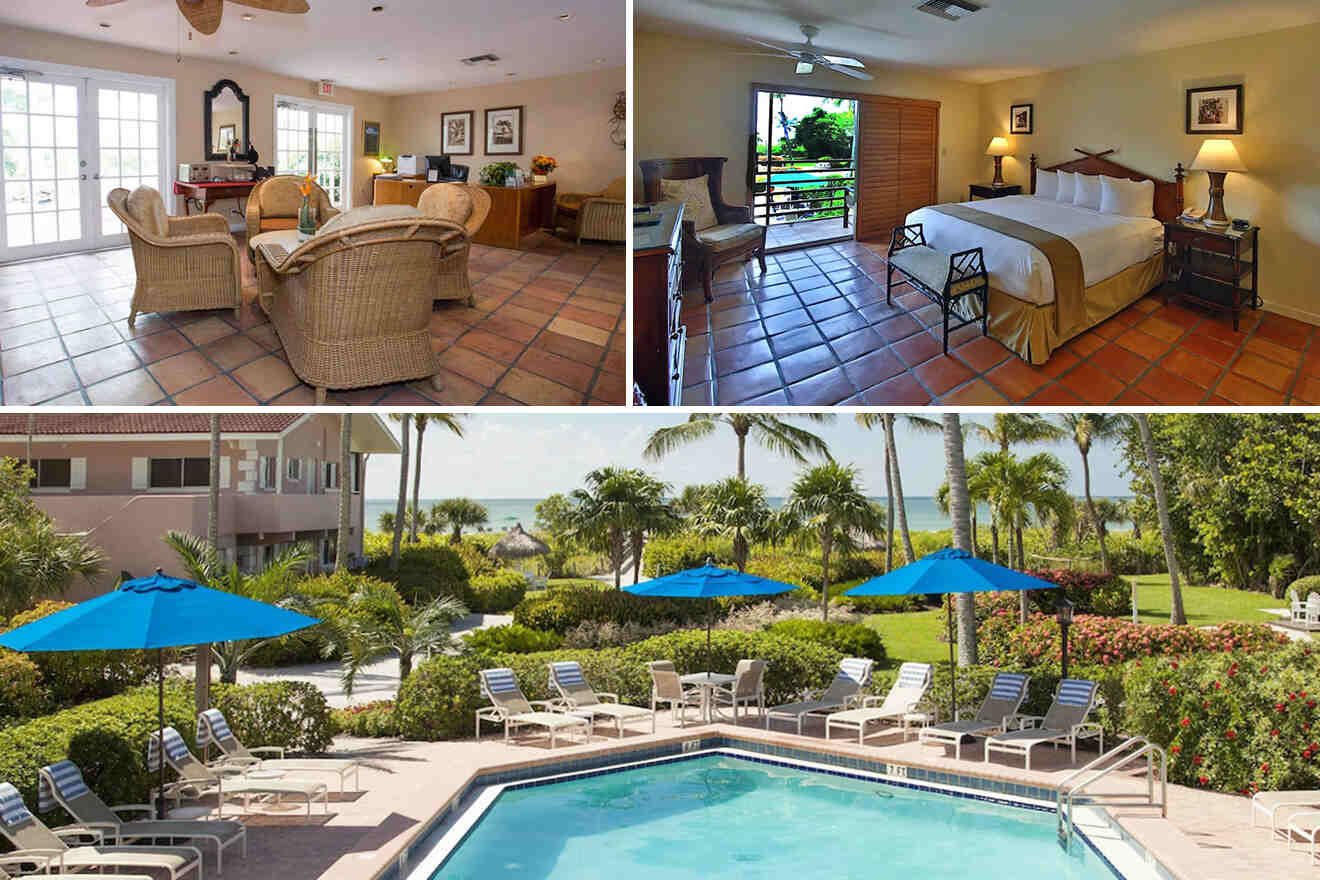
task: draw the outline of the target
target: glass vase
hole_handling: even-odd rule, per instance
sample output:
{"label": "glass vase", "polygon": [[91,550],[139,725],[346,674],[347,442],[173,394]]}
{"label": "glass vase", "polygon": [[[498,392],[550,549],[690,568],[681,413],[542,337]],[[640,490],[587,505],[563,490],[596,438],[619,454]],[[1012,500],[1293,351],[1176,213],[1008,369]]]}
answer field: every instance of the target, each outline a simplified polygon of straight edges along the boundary
{"label": "glass vase", "polygon": [[316,230],[312,215],[312,211],[310,203],[310,195],[304,195],[302,201],[299,211],[298,220],[298,231],[301,238],[305,239],[310,237],[315,234]]}

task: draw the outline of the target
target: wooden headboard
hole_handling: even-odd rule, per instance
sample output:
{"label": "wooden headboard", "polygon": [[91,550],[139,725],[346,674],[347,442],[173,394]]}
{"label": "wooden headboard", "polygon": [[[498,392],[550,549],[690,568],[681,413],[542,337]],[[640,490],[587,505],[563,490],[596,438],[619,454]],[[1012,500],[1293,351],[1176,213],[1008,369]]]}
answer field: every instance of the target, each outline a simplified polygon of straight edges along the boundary
{"label": "wooden headboard", "polygon": [[[1163,222],[1170,222],[1182,213],[1184,204],[1183,183],[1186,172],[1180,162],[1175,166],[1173,181],[1163,181],[1104,158],[1115,151],[1113,149],[1092,153],[1080,148],[1074,148],[1084,157],[1041,169],[1048,171],[1064,171],[1093,175],[1102,174],[1117,178],[1125,178],[1138,181],[1151,180],[1154,184],[1154,213],[1156,218]],[[1038,167],[1038,157],[1033,153],[1030,157],[1029,193],[1034,195],[1036,190],[1036,174]]]}

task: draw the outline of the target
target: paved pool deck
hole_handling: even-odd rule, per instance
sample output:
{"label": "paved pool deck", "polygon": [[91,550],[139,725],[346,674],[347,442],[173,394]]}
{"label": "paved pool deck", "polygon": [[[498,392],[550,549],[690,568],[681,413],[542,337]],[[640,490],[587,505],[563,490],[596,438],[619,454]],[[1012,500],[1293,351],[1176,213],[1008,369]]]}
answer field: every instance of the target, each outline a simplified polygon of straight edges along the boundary
{"label": "paved pool deck", "polygon": [[[922,746],[914,739],[902,743],[900,734],[870,736],[866,745],[837,739],[823,740],[823,723],[809,724],[805,735],[762,729],[759,720],[679,727],[664,712],[655,733],[627,733],[620,742],[611,732],[583,744],[562,741],[553,751],[538,733],[506,745],[496,732],[478,742],[471,739],[433,743],[339,737],[332,748],[337,756],[354,756],[362,760],[361,792],[333,793],[326,816],[315,806],[310,821],[300,806],[278,815],[254,813],[244,818],[250,829],[248,858],[226,858],[224,877],[228,880],[371,880],[385,870],[403,849],[480,772],[554,762],[593,754],[630,750],[659,742],[722,736],[1033,785],[1054,787],[1072,771],[1067,749],[1037,748],[1030,772],[999,756],[986,765],[979,745],[964,748],[961,762],[939,748]],[[1246,798],[1170,785],[1168,820],[1146,807],[1109,808],[1126,831],[1150,850],[1179,880],[1226,880],[1258,876],[1275,880],[1314,880],[1318,875],[1306,852],[1290,852],[1264,828],[1251,828]],[[1133,790],[1144,787],[1144,777],[1120,771],[1097,790]],[[1094,757],[1095,752],[1079,752],[1079,766]],[[232,806],[226,809],[227,818],[237,810]]]}

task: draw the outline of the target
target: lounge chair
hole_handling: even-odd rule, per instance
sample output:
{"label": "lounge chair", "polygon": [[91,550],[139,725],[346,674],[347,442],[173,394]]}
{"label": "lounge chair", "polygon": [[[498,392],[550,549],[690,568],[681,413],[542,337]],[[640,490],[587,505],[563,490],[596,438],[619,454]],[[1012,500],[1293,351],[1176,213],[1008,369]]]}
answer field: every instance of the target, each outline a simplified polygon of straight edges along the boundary
{"label": "lounge chair", "polygon": [[[55,869],[62,873],[92,869],[102,872],[107,868],[165,872],[173,880],[195,869],[199,880],[202,875],[202,855],[198,849],[190,847],[101,846],[102,832],[98,829],[75,825],[52,829],[29,812],[17,788],[5,781],[0,786],[0,833],[15,847],[15,851],[5,854],[6,863],[12,865],[32,864],[44,871]],[[75,840],[74,844],[66,843],[66,837]],[[93,844],[82,844],[83,840],[92,840]]]}
{"label": "lounge chair", "polygon": [[[197,741],[199,748],[212,743],[223,753],[223,758],[211,765],[226,768],[273,770],[299,774],[320,773],[331,773],[339,780],[340,794],[344,792],[346,777],[351,774],[354,778],[355,790],[361,790],[358,779],[359,761],[325,758],[285,759],[285,748],[278,746],[257,746],[249,749],[236,739],[221,710],[212,708],[199,714],[197,724]],[[274,758],[259,757],[264,753],[274,754]]]}
{"label": "lounge chair", "polygon": [[699,688],[684,686],[672,662],[663,660],[647,663],[652,679],[651,708],[653,712],[662,704],[667,704],[681,728],[686,726],[686,712],[689,707],[701,708],[702,704],[702,696]]}
{"label": "lounge chair", "polygon": [[592,729],[592,717],[588,714],[574,714],[553,711],[554,701],[529,701],[520,689],[513,671],[508,668],[491,668],[479,672],[481,693],[490,700],[492,705],[476,710],[476,739],[480,740],[480,725],[483,720],[503,724],[505,742],[509,740],[512,731],[524,726],[545,727],[549,735],[551,748],[555,747],[557,735],[562,731],[575,730],[590,736]]}
{"label": "lounge chair", "polygon": [[733,721],[737,725],[739,706],[749,707],[756,706],[760,714],[764,714],[764,688],[763,683],[766,661],[758,659],[741,659],[735,669],[734,680],[728,687],[717,687],[713,689],[713,696],[716,707],[727,706],[732,707]]}
{"label": "lounge chair", "polygon": [[974,716],[969,719],[961,719],[955,711],[955,720],[925,727],[920,732],[918,741],[922,744],[953,745],[956,759],[960,759],[961,744],[965,736],[982,737],[1007,731],[1015,719],[1026,696],[1030,677],[1020,673],[997,673],[986,695]]}
{"label": "lounge chair", "polygon": [[650,709],[625,705],[618,702],[618,695],[610,692],[597,692],[586,682],[580,664],[576,661],[549,662],[549,683],[561,696],[566,706],[580,714],[591,713],[593,719],[603,717],[613,720],[619,738],[623,737],[623,724],[630,721],[649,720],[652,734],[656,729],[656,712]]}
{"label": "lounge chair", "polygon": [[849,708],[861,700],[863,691],[870,683],[873,666],[873,660],[862,658],[846,658],[840,662],[840,668],[830,686],[821,695],[797,702],[773,707],[765,712],[765,728],[769,729],[771,720],[777,718],[795,721],[797,734],[801,734],[804,719],[810,715],[821,715]]}
{"label": "lounge chair", "polygon": [[877,706],[878,697],[872,696],[865,697],[861,707],[841,711],[826,716],[826,739],[830,738],[831,728],[838,727],[856,731],[859,745],[864,743],[867,724],[885,722],[902,722],[905,716],[916,711],[926,696],[932,682],[932,665],[924,663],[906,662],[900,668],[898,677],[881,704]]}
{"label": "lounge chair", "polygon": [[[21,856],[15,857],[11,852],[0,856],[0,866],[11,864],[20,866],[33,864],[31,856]],[[89,874],[66,874],[62,873],[56,874],[42,873],[38,876],[43,880],[89,880]],[[155,880],[149,875],[140,875],[114,874],[115,880]],[[17,875],[12,875],[0,867],[0,880],[13,880]]]}
{"label": "lounge chair", "polygon": [[[328,814],[328,788],[324,782],[282,774],[265,778],[253,778],[247,772],[208,767],[193,755],[177,730],[168,726],[163,729],[165,743],[164,758],[167,765],[179,775],[178,780],[165,786],[164,795],[179,802],[183,799],[198,799],[212,793],[217,795],[217,816],[222,817],[226,797],[242,796],[245,812],[249,807],[252,796],[282,798],[288,796],[303,797],[310,818],[313,802],[319,800]],[[148,767],[153,770],[157,767],[159,733],[153,731],[149,737]]]}
{"label": "lounge chair", "polygon": [[1320,810],[1320,790],[1292,790],[1290,791],[1261,791],[1252,796],[1250,803],[1251,825],[1256,828],[1258,814],[1263,816],[1268,820],[1272,833],[1277,834],[1283,827],[1280,822],[1281,812],[1293,807],[1296,812]]}
{"label": "lounge chair", "polygon": [[241,822],[225,820],[219,821],[148,820],[126,821],[121,817],[120,812],[154,814],[154,808],[148,804],[108,805],[87,786],[78,767],[71,761],[65,760],[38,769],[39,811],[45,812],[57,806],[68,812],[79,825],[100,830],[110,844],[166,841],[171,844],[177,841],[186,841],[194,845],[205,841],[215,846],[217,874],[223,874],[223,851],[238,843],[245,858],[247,850],[246,828]]}
{"label": "lounge chair", "polygon": [[1299,597],[1295,589],[1289,588],[1288,593],[1290,608],[1290,622],[1296,624],[1304,624],[1306,615],[1306,605]]}
{"label": "lounge chair", "polygon": [[1071,760],[1076,763],[1076,745],[1078,739],[1093,736],[1099,737],[1099,751],[1103,754],[1103,727],[1097,722],[1086,721],[1099,693],[1097,683],[1085,680],[1065,679],[1060,682],[1052,703],[1045,716],[1023,716],[1021,723],[1023,728],[990,736],[985,743],[984,761],[989,762],[993,752],[1024,756],[1026,769],[1030,771],[1031,749],[1045,743],[1067,743],[1071,749]]}
{"label": "lounge chair", "polygon": [[1288,851],[1293,851],[1296,840],[1310,843],[1310,858],[1314,863],[1317,853],[1317,844],[1320,839],[1320,811],[1302,811],[1289,816],[1287,824]]}
{"label": "lounge chair", "polygon": [[1310,630],[1320,629],[1320,593],[1313,592],[1308,594],[1303,615],[1303,625],[1305,629]]}

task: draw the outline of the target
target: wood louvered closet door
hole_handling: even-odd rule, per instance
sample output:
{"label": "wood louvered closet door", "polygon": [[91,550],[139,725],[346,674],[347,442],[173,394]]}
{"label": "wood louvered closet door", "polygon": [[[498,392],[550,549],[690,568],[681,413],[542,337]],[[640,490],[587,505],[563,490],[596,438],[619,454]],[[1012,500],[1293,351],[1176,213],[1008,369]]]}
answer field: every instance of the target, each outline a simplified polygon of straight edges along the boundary
{"label": "wood louvered closet door", "polygon": [[859,109],[857,237],[862,240],[889,240],[893,227],[901,225],[909,211],[937,202],[939,102],[861,95]]}

